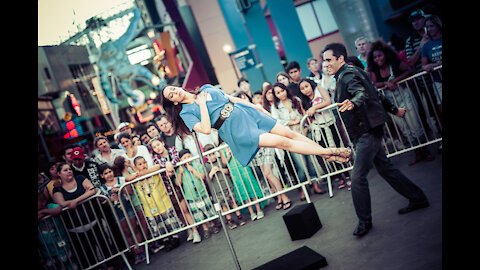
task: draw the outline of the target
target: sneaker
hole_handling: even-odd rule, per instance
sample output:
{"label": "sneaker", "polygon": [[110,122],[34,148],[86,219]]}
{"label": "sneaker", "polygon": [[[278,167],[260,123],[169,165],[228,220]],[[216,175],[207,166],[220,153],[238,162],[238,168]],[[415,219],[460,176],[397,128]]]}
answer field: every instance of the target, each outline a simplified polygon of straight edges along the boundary
{"label": "sneaker", "polygon": [[263,211],[261,211],[257,213],[257,219],[260,219],[264,217],[264,215]]}
{"label": "sneaker", "polygon": [[232,230],[238,227],[237,226],[235,223],[232,219],[227,219],[227,223],[228,227]]}
{"label": "sneaker", "polygon": [[189,229],[186,231],[188,232],[188,236],[186,240],[187,241],[192,241],[194,238],[193,234],[193,230]]}
{"label": "sneaker", "polygon": [[201,242],[201,238],[197,230],[196,230],[194,231],[193,232],[193,241],[191,242],[196,243],[197,243]]}
{"label": "sneaker", "polygon": [[341,179],[338,185],[338,189],[341,189],[345,187],[346,185],[346,181],[342,179],[342,181]]}
{"label": "sneaker", "polygon": [[135,254],[134,259],[135,257],[134,264],[135,265],[136,265],[146,260],[146,258],[145,253],[140,253],[142,254]]}
{"label": "sneaker", "polygon": [[351,188],[351,183],[352,183],[350,179],[351,178],[347,178],[346,185],[347,183],[347,190],[349,190],[350,192]]}
{"label": "sneaker", "polygon": [[165,245],[161,244],[159,240],[158,240],[154,242],[153,243],[149,248],[151,252],[155,254],[161,250],[165,248]]}
{"label": "sneaker", "polygon": [[209,230],[210,229],[206,229],[205,231],[204,229],[203,235],[204,239],[208,239],[210,237]]}
{"label": "sneaker", "polygon": [[238,221],[240,226],[244,226],[246,223],[246,221],[244,221],[242,216],[240,215],[238,216],[237,217]]}
{"label": "sneaker", "polygon": [[254,221],[258,218],[257,217],[256,213],[252,213],[250,216],[252,221]]}
{"label": "sneaker", "polygon": [[212,229],[214,234],[216,234],[220,232],[220,228],[216,226],[215,225]]}

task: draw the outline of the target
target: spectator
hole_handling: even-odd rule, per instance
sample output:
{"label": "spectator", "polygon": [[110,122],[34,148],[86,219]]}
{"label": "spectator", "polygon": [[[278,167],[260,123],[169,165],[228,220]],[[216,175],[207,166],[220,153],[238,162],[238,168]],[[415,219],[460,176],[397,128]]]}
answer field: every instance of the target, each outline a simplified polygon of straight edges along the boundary
{"label": "spectator", "polygon": [[161,133],[157,126],[153,123],[148,123],[147,126],[146,131],[148,135],[151,139],[162,136],[161,135]]}
{"label": "spectator", "polygon": [[[272,116],[277,119],[283,124],[291,129],[291,130],[300,134],[304,134],[303,129],[300,125],[300,122],[303,117],[304,111],[299,98],[293,96],[291,92],[281,83],[276,83],[274,86],[274,94],[275,100],[274,105],[271,109]],[[292,152],[290,152],[292,158],[297,168],[297,172],[300,184],[308,180],[305,171],[305,165],[309,175],[314,176],[316,175],[315,169],[310,157]],[[314,182],[315,193],[320,194],[326,193],[319,187],[318,182]],[[305,195],[302,188],[300,198],[302,201],[306,200]]]}
{"label": "spectator", "polygon": [[131,126],[129,122],[124,122],[120,123],[117,127],[117,133],[120,133],[125,132],[130,135],[132,135],[132,130]]}
{"label": "spectator", "polygon": [[80,147],[75,147],[71,153],[71,158],[72,162],[71,166],[73,170],[74,176],[83,175],[89,179],[92,184],[97,188],[101,186],[100,179],[98,172],[98,165],[93,159],[85,157],[84,150]]}
{"label": "spectator", "polygon": [[147,146],[151,138],[147,132],[146,131],[141,133],[140,134],[140,140],[142,144],[142,145]]}
{"label": "spectator", "polygon": [[265,90],[268,85],[272,85],[270,82],[266,81],[265,80],[262,84],[262,92],[261,90],[262,94],[264,90],[265,92]]}
{"label": "spectator", "polygon": [[398,109],[375,88],[365,71],[353,66],[349,66],[344,62],[347,55],[345,45],[338,43],[330,43],[323,49],[323,58],[327,65],[327,69],[335,75],[337,88],[335,98],[339,105],[339,109],[350,137],[355,146],[356,154],[352,174],[352,199],[359,221],[353,234],[359,237],[364,236],[372,227],[371,202],[367,177],[369,170],[375,165],[379,173],[396,191],[409,200],[408,206],[399,210],[398,214],[403,214],[429,206],[428,200],[422,190],[404,175],[388,160],[381,142],[384,125],[388,118],[387,111],[393,114],[401,115],[405,111]]}
{"label": "spectator", "polygon": [[[233,183],[230,177],[230,172],[227,166],[217,159],[216,153],[212,153],[207,156],[208,160],[206,164],[206,170],[209,174],[209,178],[212,182],[212,184],[218,203],[221,205],[223,213],[224,212],[228,211],[230,206],[237,208],[238,206],[235,201],[234,196],[235,196],[231,191],[233,188]],[[238,226],[232,218],[230,214],[226,215],[227,224],[230,229],[234,229]],[[237,209],[236,214],[240,226],[244,226],[246,222],[242,220],[241,212]],[[204,151],[208,151],[214,148],[214,146],[210,144],[206,144]],[[223,149],[220,153],[221,157],[226,158]]]}
{"label": "spectator", "polygon": [[[338,125],[335,125],[335,118],[331,111],[317,112],[321,109],[332,104],[330,96],[326,90],[320,86],[316,85],[314,81],[304,77],[299,83],[302,94],[306,96],[311,101],[308,105],[306,113],[310,118],[310,128],[307,133],[307,137],[312,138],[323,147],[334,147],[343,145],[340,140],[339,134],[337,132]],[[338,180],[338,188],[341,189],[347,185],[349,191],[351,182],[348,172],[340,173],[346,176],[340,180],[339,175],[335,175],[334,179],[336,183]],[[319,160],[320,165],[324,171],[327,171],[325,163]],[[315,190],[318,194],[318,187],[315,189],[315,184],[319,185],[315,181],[314,186]]]}
{"label": "spectator", "polygon": [[251,87],[250,83],[249,82],[246,78],[240,78],[237,83],[237,85],[240,89],[242,91],[248,95],[250,99],[251,97],[252,99],[252,92],[250,87]]}
{"label": "spectator", "polygon": [[[226,159],[221,161],[226,167],[228,163],[228,167],[230,171],[230,176],[233,182],[235,196],[237,200],[239,205],[253,201],[257,200],[257,198],[262,198],[263,196],[261,189],[258,182],[253,173],[251,168],[248,166],[245,167],[239,163],[237,159],[233,155],[229,148],[226,152]],[[252,205],[247,207],[250,214],[251,222],[264,217],[261,205],[258,203],[255,204],[256,211],[257,212],[253,211]]]}
{"label": "spectator", "polygon": [[[131,186],[127,186],[122,194],[119,193],[121,185],[125,183],[125,177],[115,177],[111,166],[107,163],[104,163],[99,166],[99,172],[102,184],[100,188],[101,192],[111,200],[122,229],[126,238],[128,244],[131,246],[135,245],[135,241],[132,234],[123,211],[120,205],[120,200],[127,214],[131,228],[135,235],[137,241],[142,242],[143,240],[142,234],[140,230],[137,226],[135,212],[133,206],[129,201],[133,192]],[[134,265],[138,264],[146,260],[146,257],[144,247],[133,247],[133,251],[135,258]]]}
{"label": "spectator", "polygon": [[[410,85],[413,90],[412,92],[418,104],[423,104],[424,100],[431,100],[434,102],[427,102],[427,109],[422,106],[418,106],[418,112],[422,125],[425,129],[427,136],[434,133],[435,128],[431,123],[431,121],[428,116],[437,114],[438,105],[432,103],[439,103],[436,99],[436,94],[433,88],[433,84],[431,76],[422,76],[414,78]],[[406,39],[405,52],[410,66],[414,67],[416,72],[422,72],[422,66],[421,55],[422,47],[429,41],[429,37],[425,29],[425,15],[423,10],[417,9],[411,13],[408,19],[414,30],[413,34]]]}
{"label": "spectator", "polygon": [[252,103],[255,104],[260,104],[258,105],[262,106],[263,99],[262,98],[262,93],[261,91],[258,91],[254,92],[252,99]]}
{"label": "spectator", "polygon": [[94,139],[94,145],[98,150],[97,154],[95,155],[95,159],[98,164],[108,163],[111,167],[113,164],[113,162],[117,156],[121,156],[121,155],[125,154],[125,151],[121,149],[111,149],[107,137],[103,136],[99,136]]}
{"label": "spectator", "polygon": [[312,57],[307,60],[307,66],[309,71],[310,69],[310,75],[306,78],[309,78],[318,84],[320,81],[322,77],[321,68],[321,63],[315,58]]}
{"label": "spectator", "polygon": [[425,15],[422,9],[417,9],[411,13],[408,19],[412,26],[414,30],[413,34],[409,36],[406,40],[405,49],[405,53],[408,60],[409,65],[415,68],[416,72],[421,71],[421,47],[428,42],[429,38],[425,30]]}
{"label": "spectator", "polygon": [[[157,174],[143,180],[138,181],[133,184],[138,192],[142,205],[145,216],[148,220],[152,232],[155,237],[159,237],[181,227],[182,225],[176,214],[171,201],[163,184],[160,179],[162,178]],[[151,172],[146,159],[142,156],[136,156],[133,161],[134,167],[138,176],[142,176]],[[163,246],[157,240],[154,244],[154,251],[155,253],[166,246],[174,247],[178,246],[179,241],[178,237],[168,236],[162,238]]]}
{"label": "spectator", "polygon": [[[402,80],[413,74],[414,70],[399,58],[395,51],[381,40],[372,43],[370,52],[368,54],[368,70],[373,83],[378,88],[384,88],[385,96],[391,99],[398,107],[405,108],[406,112],[404,117],[392,117],[394,122],[398,126],[405,141],[412,144],[421,140],[425,140],[425,135],[420,124],[417,120],[415,109],[418,107],[415,100],[410,99],[413,95],[408,88],[397,84],[397,82]],[[414,160],[409,163],[410,166],[424,159],[430,161],[434,159],[427,147],[424,147],[415,149],[416,156]],[[403,141],[400,145],[402,147]]]}
{"label": "spectator", "polygon": [[369,49],[369,41],[366,37],[362,36],[360,37],[358,37],[355,41],[355,46],[359,54],[357,57],[361,62],[365,68],[365,69],[368,67],[367,56]]}
{"label": "spectator", "polygon": [[[421,49],[421,55],[422,69],[428,72],[433,72],[434,67],[442,65],[442,23],[439,17],[435,15],[427,15],[425,18],[425,26],[429,40]],[[438,73],[434,73],[433,78],[436,90],[435,93],[435,97],[431,98],[436,98],[436,102],[438,106],[441,115],[442,109],[442,80]]]}
{"label": "spectator", "polygon": [[150,153],[147,147],[143,145],[138,146],[132,144],[131,136],[128,134],[124,132],[119,135],[118,139],[122,145],[126,150],[126,152],[124,156],[125,157],[133,163],[133,161],[137,156],[141,156],[144,157],[149,167],[153,166],[153,161]]}
{"label": "spectator", "polygon": [[72,152],[75,147],[75,146],[71,144],[69,145],[64,146],[61,152],[62,159],[67,163],[70,165],[72,164],[71,155]]}
{"label": "spectator", "polygon": [[[115,177],[123,177],[127,183],[135,179],[139,176],[136,172],[131,161],[125,158],[125,156],[118,156],[114,161],[112,168]],[[131,203],[135,211],[138,218],[138,221],[142,227],[144,233],[149,234],[150,232],[147,225],[145,216],[144,216],[141,203],[138,192],[133,188],[133,195],[130,196]],[[154,242],[152,246],[149,246],[153,253],[157,253],[161,244]]]}
{"label": "spectator", "polygon": [[[162,174],[162,179],[173,206],[177,214],[183,223],[184,224],[191,224],[195,223],[190,213],[180,188],[175,183],[175,179],[171,180],[175,173],[174,167],[180,160],[178,154],[172,147],[170,152],[167,151],[163,139],[160,137],[151,140],[150,144],[153,160],[155,165],[159,166],[158,169],[166,168],[166,172]],[[188,228],[188,234],[187,241],[193,240],[193,231]],[[198,238],[200,237],[197,231]]]}
{"label": "spectator", "polygon": [[[180,136],[176,131],[171,119],[168,115],[163,115],[160,121],[159,127],[163,134],[162,133],[167,150],[171,148],[171,147],[175,147],[175,151],[177,151],[177,153],[183,149],[187,149],[194,155],[198,155],[195,141],[191,135],[183,134]],[[201,150],[204,144],[218,144],[218,135],[216,131],[212,131],[212,134],[207,134],[197,133],[197,137],[200,143]]]}
{"label": "spectator", "polygon": [[[67,264],[68,259],[72,262],[72,267],[78,267],[78,265],[73,261],[71,247],[68,238],[59,218],[57,217],[62,211],[62,207],[56,203],[50,202],[51,200],[45,189],[41,189],[38,194],[38,234],[40,255],[49,269],[58,267],[59,268]],[[42,220],[45,216],[52,216],[52,217]],[[58,244],[63,242],[64,246],[57,246]],[[44,179],[39,175],[38,175],[39,179]]]}
{"label": "spectator", "polygon": [[132,144],[137,146],[142,145],[144,144],[142,142],[139,135],[132,135],[131,140],[132,138]]}
{"label": "spectator", "polygon": [[[95,217],[94,208],[90,205],[84,208],[76,210],[77,205],[82,201],[95,194],[96,190],[90,180],[83,175],[74,175],[70,166],[66,163],[61,163],[57,168],[58,174],[61,180],[61,186],[54,187],[53,194],[54,202],[62,207],[68,207],[69,209],[63,212],[66,229],[78,256],[82,268],[87,268],[93,262],[97,262],[97,256],[94,252],[97,246],[99,246],[104,255],[108,258],[111,253],[107,245],[104,241],[97,241],[97,237],[105,233],[100,225],[100,221]],[[108,260],[106,266],[113,266],[112,260]],[[74,149],[72,155],[76,150]]]}
{"label": "spectator", "polygon": [[[177,168],[177,176],[176,185],[182,188],[185,199],[195,222],[200,222],[215,215],[215,212],[212,204],[208,196],[207,190],[203,181],[206,176],[202,173],[203,169],[197,161],[190,161],[182,165]],[[187,149],[183,149],[179,154],[180,160],[184,161],[192,158],[191,152]],[[210,235],[207,223],[202,223],[203,232],[203,236],[206,240]],[[215,225],[213,221],[210,221],[214,233],[218,233],[219,229]],[[194,244],[201,241],[195,241],[195,230],[194,232]]]}
{"label": "spectator", "polygon": [[289,63],[288,63],[285,69],[287,73],[290,77],[292,80],[290,84],[286,85],[288,90],[292,93],[293,96],[301,98],[302,106],[305,106],[308,101],[309,100],[303,99],[302,100],[303,95],[302,97],[298,84],[302,77],[301,74],[302,71],[297,61],[293,61]]}
{"label": "spectator", "polygon": [[46,185],[46,188],[48,192],[49,198],[53,198],[53,190],[54,186],[59,185],[61,184],[61,180],[58,175],[57,170],[58,165],[60,165],[60,162],[50,162],[49,165],[49,173],[51,181]]}

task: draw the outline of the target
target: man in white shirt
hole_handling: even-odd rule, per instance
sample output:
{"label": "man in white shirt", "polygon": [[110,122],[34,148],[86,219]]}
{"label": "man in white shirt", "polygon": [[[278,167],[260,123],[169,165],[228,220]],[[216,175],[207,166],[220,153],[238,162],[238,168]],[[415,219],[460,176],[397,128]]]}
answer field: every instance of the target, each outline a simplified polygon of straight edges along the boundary
{"label": "man in white shirt", "polygon": [[95,161],[99,164],[107,163],[111,166],[113,166],[113,163],[116,157],[119,156],[124,155],[126,152],[122,149],[111,149],[107,138],[103,136],[98,136],[100,137],[96,137],[94,141],[94,145],[98,150],[99,151],[95,153]]}

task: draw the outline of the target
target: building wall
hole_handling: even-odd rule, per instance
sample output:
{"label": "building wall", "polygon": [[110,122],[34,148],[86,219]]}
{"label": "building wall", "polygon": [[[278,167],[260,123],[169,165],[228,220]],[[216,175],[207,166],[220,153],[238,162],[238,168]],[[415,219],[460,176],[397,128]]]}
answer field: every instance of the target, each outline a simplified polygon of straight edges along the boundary
{"label": "building wall", "polygon": [[231,93],[238,89],[237,84],[237,80],[234,69],[227,53],[223,52],[223,45],[228,44],[232,47],[232,51],[236,49],[233,45],[229,30],[224,20],[223,15],[219,7],[217,0],[204,0],[200,1],[188,0],[187,2],[192,9],[206,47],[216,74],[219,83],[224,91],[228,93]]}
{"label": "building wall", "polygon": [[[232,51],[236,50],[228,28],[225,21],[217,0],[203,0],[201,1],[187,0],[187,4],[191,7],[199,28],[207,50],[219,82],[225,92],[230,93],[238,90],[237,83],[238,80],[235,74],[235,70],[233,65],[229,58],[228,54],[223,51],[223,45],[228,44],[232,47]],[[318,58],[325,45],[332,42],[336,42],[345,43],[340,33],[338,31],[329,35],[310,41],[309,46],[314,57]],[[302,70],[308,71],[306,63],[300,63],[302,66]],[[357,54],[356,51],[352,53]]]}

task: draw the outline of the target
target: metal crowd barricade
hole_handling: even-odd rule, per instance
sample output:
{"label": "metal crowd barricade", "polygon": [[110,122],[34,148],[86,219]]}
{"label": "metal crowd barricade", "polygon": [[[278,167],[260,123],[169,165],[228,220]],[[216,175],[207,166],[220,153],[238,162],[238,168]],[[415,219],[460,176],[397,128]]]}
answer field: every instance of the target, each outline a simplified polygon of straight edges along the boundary
{"label": "metal crowd barricade", "polygon": [[91,269],[100,265],[120,255],[129,269],[131,269],[130,265],[124,253],[128,251],[127,243],[122,230],[119,225],[118,218],[108,198],[102,195],[97,194],[90,197],[79,203],[75,209],[64,208],[59,216],[46,216],[39,221],[38,228],[38,249],[40,261],[40,266],[43,269]]}
{"label": "metal crowd barricade", "polygon": [[[132,191],[126,205],[122,200],[119,205],[124,214],[128,214],[126,210],[129,206],[135,209],[135,221],[141,231],[142,239],[136,239],[131,220],[127,219],[127,223],[135,242],[128,247],[148,245],[191,228],[219,219],[230,246],[237,268],[240,269],[233,245],[230,240],[227,227],[223,217],[249,207],[265,207],[266,201],[279,195],[303,187],[307,202],[311,202],[308,193],[304,188],[315,179],[319,180],[324,177],[322,167],[317,164],[314,175],[309,174],[305,164],[305,159],[300,159],[308,181],[300,181],[298,175],[294,169],[292,174],[288,173],[283,161],[280,165],[275,162],[267,167],[261,164],[242,166],[231,153],[228,145],[224,144],[202,153],[197,143],[197,149],[207,161],[197,155],[179,162],[174,166],[175,170],[174,175],[168,176],[165,168],[147,174],[124,184],[120,187],[119,194],[125,193],[129,187]],[[192,181],[196,174],[186,168],[188,164],[204,177],[201,181]],[[331,174],[333,169],[347,171],[349,167],[339,164],[329,168]],[[179,168],[183,166],[182,184],[175,188],[179,180]],[[291,153],[285,152],[284,159],[293,163]],[[275,175],[279,181],[270,181],[266,175]],[[222,169],[210,175],[211,170],[215,167]],[[197,199],[191,203],[186,201],[191,198]],[[147,265],[150,257],[147,252]],[[136,203],[133,196],[137,196]]]}
{"label": "metal crowd barricade", "polygon": [[[338,110],[338,105],[335,103],[316,111],[312,117],[306,115],[301,119],[300,126],[306,128],[306,136],[326,148],[333,147],[352,147],[353,145],[347,132],[343,121]],[[353,169],[353,158],[348,162],[344,163],[328,162],[319,156],[310,156],[311,159],[315,167],[316,172],[320,179],[326,178],[328,188],[329,196],[333,198],[333,193],[331,177],[337,175],[342,175],[349,178],[349,171]]]}
{"label": "metal crowd barricade", "polygon": [[398,107],[406,109],[405,117],[401,118],[390,114],[391,120],[385,126],[385,136],[383,142],[388,158],[397,155],[442,141],[442,124],[441,115],[442,93],[442,66],[435,67],[433,72],[420,72],[416,74],[398,82],[398,89],[392,91],[385,87],[378,89]]}

